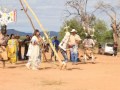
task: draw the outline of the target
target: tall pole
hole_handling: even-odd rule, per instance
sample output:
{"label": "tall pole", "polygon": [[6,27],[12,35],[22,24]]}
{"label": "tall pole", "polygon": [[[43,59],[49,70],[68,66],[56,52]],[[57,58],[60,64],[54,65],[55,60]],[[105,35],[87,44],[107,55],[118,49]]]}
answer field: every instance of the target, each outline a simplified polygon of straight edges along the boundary
{"label": "tall pole", "polygon": [[27,12],[27,8],[26,10],[22,2],[22,1],[23,0],[19,0],[23,10],[24,10],[24,11],[30,22],[34,31],[35,31],[35,27],[31,18]]}
{"label": "tall pole", "polygon": [[55,55],[58,59],[59,63],[60,61],[60,63],[62,67],[62,63],[61,59],[55,49],[52,43],[47,34],[45,29],[41,23],[39,19],[35,13],[29,5],[26,0],[23,0],[28,9],[30,10],[31,14],[32,14],[39,25],[44,34],[46,38],[49,42],[52,49],[55,54]]}

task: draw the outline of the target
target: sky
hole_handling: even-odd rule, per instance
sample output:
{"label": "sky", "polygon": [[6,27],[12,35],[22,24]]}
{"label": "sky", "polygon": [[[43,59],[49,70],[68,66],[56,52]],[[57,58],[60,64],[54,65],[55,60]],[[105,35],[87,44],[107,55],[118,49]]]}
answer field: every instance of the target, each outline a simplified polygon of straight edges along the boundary
{"label": "sky", "polygon": [[[65,4],[66,0],[27,0],[31,7],[39,18],[45,29],[49,31],[60,31],[60,27],[62,26],[64,19],[64,12],[65,14],[64,10],[66,9]],[[17,21],[13,23],[9,24],[8,25],[8,29],[13,29],[24,32],[33,32],[33,30],[30,23],[25,14],[24,11],[21,11],[21,7],[22,8],[20,4],[19,0],[0,0],[0,5],[1,7],[5,7],[11,10],[12,10],[16,9],[17,11]],[[88,4],[88,8],[90,8],[87,10],[93,10],[94,8],[95,3],[98,3],[96,2],[101,0],[89,0]],[[118,0],[104,0],[104,1],[114,5],[116,4]],[[103,16],[103,15],[99,13],[98,12],[97,17],[103,19],[107,19],[107,17]],[[37,23],[32,16],[31,16],[34,23],[37,29],[41,30],[38,25]]]}

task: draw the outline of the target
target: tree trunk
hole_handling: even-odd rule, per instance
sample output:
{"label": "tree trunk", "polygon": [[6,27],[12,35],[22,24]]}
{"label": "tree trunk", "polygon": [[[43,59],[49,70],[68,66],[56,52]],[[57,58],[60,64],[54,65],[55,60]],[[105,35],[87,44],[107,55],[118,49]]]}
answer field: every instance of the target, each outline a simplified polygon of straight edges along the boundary
{"label": "tree trunk", "polygon": [[118,45],[118,50],[120,53],[120,38],[119,36],[117,41]]}
{"label": "tree trunk", "polygon": [[115,41],[118,45],[118,51],[120,51],[120,38],[118,34],[117,36],[117,32],[116,23],[115,21],[112,25],[113,31],[113,37],[114,43]]}
{"label": "tree trunk", "polygon": [[117,42],[117,37],[118,39],[117,35],[117,31],[116,22],[115,20],[112,24],[113,32],[113,38],[114,42]]}

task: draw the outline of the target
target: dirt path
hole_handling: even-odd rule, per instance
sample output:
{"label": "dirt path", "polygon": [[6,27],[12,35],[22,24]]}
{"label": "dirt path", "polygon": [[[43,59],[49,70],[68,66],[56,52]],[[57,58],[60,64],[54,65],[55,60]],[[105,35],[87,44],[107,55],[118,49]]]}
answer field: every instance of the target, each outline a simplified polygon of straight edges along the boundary
{"label": "dirt path", "polygon": [[25,62],[18,62],[18,64],[13,66],[8,63],[6,69],[2,69],[2,64],[0,64],[0,90],[120,90],[120,57],[107,56],[103,56],[97,55],[97,59],[96,61],[97,63],[93,65],[94,64],[81,64],[74,66],[70,63],[68,65],[68,70],[66,70],[60,71],[59,69],[55,69],[55,65],[51,63],[43,63],[41,64],[41,68],[39,71],[35,71],[27,70],[25,66]]}

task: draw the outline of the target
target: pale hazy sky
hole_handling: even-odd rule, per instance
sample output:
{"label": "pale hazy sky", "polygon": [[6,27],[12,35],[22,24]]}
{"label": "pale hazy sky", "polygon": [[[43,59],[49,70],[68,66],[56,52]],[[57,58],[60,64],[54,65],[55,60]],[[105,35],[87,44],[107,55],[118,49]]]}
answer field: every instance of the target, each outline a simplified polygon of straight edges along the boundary
{"label": "pale hazy sky", "polygon": [[[66,0],[27,0],[30,5],[33,9],[41,21],[44,27],[49,31],[59,31],[60,29],[61,24],[62,26],[63,21],[65,6],[65,4]],[[28,32],[32,32],[32,29],[30,24],[23,11],[20,10],[21,8],[19,1],[20,0],[0,0],[0,6],[4,6],[11,9],[16,9],[17,11],[17,22],[9,24],[8,23],[8,28],[11,29],[15,29],[21,31]],[[88,5],[89,10],[92,10],[93,9],[96,2],[101,0],[89,0]],[[119,0],[104,0],[105,2],[109,2],[111,4],[117,4],[115,3]],[[108,17],[103,17],[103,15],[99,15],[101,14],[97,15],[100,18],[106,18]],[[39,28],[36,22],[34,22],[37,28],[39,29]]]}

